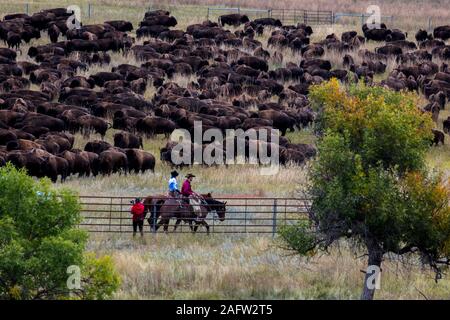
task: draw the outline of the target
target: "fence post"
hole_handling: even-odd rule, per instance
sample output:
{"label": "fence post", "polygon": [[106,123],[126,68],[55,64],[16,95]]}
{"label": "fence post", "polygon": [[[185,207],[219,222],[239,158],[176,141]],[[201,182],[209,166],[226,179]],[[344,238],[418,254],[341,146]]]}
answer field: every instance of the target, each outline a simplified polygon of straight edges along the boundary
{"label": "fence post", "polygon": [[156,234],[156,224],[157,220],[156,213],[156,204],[153,205],[153,210],[151,210],[150,215],[150,219],[152,219],[152,233]]}
{"label": "fence post", "polygon": [[91,19],[91,3],[88,3],[88,19]]}
{"label": "fence post", "polygon": [[248,202],[247,204],[247,199],[245,199],[245,205],[244,220],[244,232],[247,233],[247,208]]}
{"label": "fence post", "polygon": [[120,201],[120,211],[119,218],[120,216],[119,229],[119,233],[122,233],[122,217],[123,203],[123,199],[121,196]]}
{"label": "fence post", "polygon": [[432,19],[430,16],[428,19],[428,32],[431,32],[432,30],[431,31],[432,27]]}
{"label": "fence post", "polygon": [[210,8],[208,6],[207,11],[207,22],[209,19]]}
{"label": "fence post", "polygon": [[25,6],[25,10],[27,15],[29,15],[29,3],[26,3]]}
{"label": "fence post", "polygon": [[286,227],[287,223],[287,208],[288,202],[287,204],[287,199],[285,199],[284,204],[284,224]]}
{"label": "fence post", "polygon": [[272,232],[272,236],[275,237],[277,225],[277,199],[274,199],[273,208],[273,221]]}
{"label": "fence post", "polygon": [[109,231],[111,231],[112,221],[112,203],[113,199],[114,198],[110,197],[110,210],[109,214],[110,212],[109,221]]}

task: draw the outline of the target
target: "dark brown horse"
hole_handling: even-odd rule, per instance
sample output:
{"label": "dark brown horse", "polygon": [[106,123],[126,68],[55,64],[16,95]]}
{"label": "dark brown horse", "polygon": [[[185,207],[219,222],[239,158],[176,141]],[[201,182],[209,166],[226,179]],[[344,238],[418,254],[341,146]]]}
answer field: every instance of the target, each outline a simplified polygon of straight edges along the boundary
{"label": "dark brown horse", "polygon": [[[187,204],[183,200],[166,196],[161,196],[149,197],[144,200],[144,204],[146,211],[151,213],[148,221],[152,230],[156,231],[159,227],[163,226],[164,231],[167,232],[170,221],[170,219],[175,218],[177,219],[174,227],[175,232],[179,224],[183,221],[188,224],[192,232],[196,232],[199,226],[204,225],[209,235],[209,226],[205,219],[209,212],[216,212],[220,221],[224,221],[226,209],[226,202],[221,202],[212,198],[210,193],[205,195],[202,195],[203,199],[202,203],[199,206],[200,208],[198,216],[194,211],[191,205]],[[159,222],[155,223],[159,217],[160,218]]]}

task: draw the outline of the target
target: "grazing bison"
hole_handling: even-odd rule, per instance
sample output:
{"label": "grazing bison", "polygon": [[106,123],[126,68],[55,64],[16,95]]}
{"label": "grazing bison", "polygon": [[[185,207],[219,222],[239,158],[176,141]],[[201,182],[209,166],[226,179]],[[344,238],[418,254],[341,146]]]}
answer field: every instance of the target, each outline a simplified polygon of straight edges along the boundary
{"label": "grazing bison", "polygon": [[44,177],[43,170],[45,159],[42,157],[38,156],[34,153],[20,150],[16,150],[8,153],[6,158],[6,162],[10,162],[16,167],[21,168],[25,168],[28,174],[32,176],[40,177]]}
{"label": "grazing bison", "polygon": [[128,163],[127,156],[122,152],[115,150],[111,149],[102,152],[99,154],[98,161],[99,172],[105,175],[109,175],[112,173],[119,172],[123,171],[125,174],[128,169]]}
{"label": "grazing bison", "polygon": [[268,65],[266,61],[260,58],[253,56],[246,56],[238,59],[237,63],[240,65],[246,65],[256,70],[267,72],[268,70]]}
{"label": "grazing bison", "polygon": [[93,130],[100,135],[103,139],[105,135],[107,130],[110,126],[110,124],[105,120],[101,118],[90,115],[83,115],[78,118],[78,123],[84,135],[84,136],[88,137],[90,134],[92,129]]}
{"label": "grazing bison", "polygon": [[93,140],[95,141],[90,141],[86,143],[84,150],[90,152],[98,154],[111,148],[113,148],[113,146],[107,142],[105,141],[97,140]]}
{"label": "grazing bison", "polygon": [[450,39],[450,25],[445,25],[447,26],[440,26],[434,29],[433,34],[434,38],[442,39],[444,41]]}
{"label": "grazing bison", "polygon": [[30,150],[37,149],[41,149],[45,150],[45,147],[40,144],[33,141],[28,140],[24,139],[16,139],[18,140],[14,140],[7,142],[6,147],[7,151],[18,150],[28,151]]}
{"label": "grazing bison", "polygon": [[147,116],[147,117],[140,119],[136,122],[136,127],[137,131],[144,134],[148,137],[151,137],[158,134],[163,134],[167,137],[175,130],[177,126],[173,121],[159,117],[155,116]]}
{"label": "grazing bison", "polygon": [[282,25],[281,21],[279,19],[269,18],[261,18],[253,20],[253,23],[256,25],[268,26],[281,27]]}
{"label": "grazing bison", "polygon": [[128,132],[119,132],[114,135],[114,145],[115,147],[124,148],[134,148],[136,149],[143,148],[143,144],[142,137],[133,134]]}
{"label": "grazing bison", "polygon": [[422,29],[419,29],[415,35],[415,38],[417,42],[421,42],[427,40],[429,37],[427,31]]}
{"label": "grazing bison", "polygon": [[274,110],[263,110],[265,111],[260,111],[258,115],[259,115],[260,118],[269,120],[273,121],[273,127],[280,130],[283,137],[286,133],[287,129],[293,129],[296,123],[295,119],[294,119],[283,112]]}
{"label": "grazing bison", "polygon": [[107,24],[113,27],[114,27],[115,30],[123,32],[128,32],[133,30],[133,26],[131,22],[126,21],[122,20],[116,20],[112,21],[105,21],[105,24]]}
{"label": "grazing bison", "polygon": [[375,49],[376,53],[387,55],[400,55],[403,53],[402,48],[399,47],[394,45],[385,45],[387,46],[379,47]]}
{"label": "grazing bison", "polygon": [[305,158],[304,154],[296,150],[282,147],[279,151],[279,158],[280,164],[286,165],[287,164],[292,164],[299,165],[304,163],[305,159]]}
{"label": "grazing bison", "polygon": [[16,141],[18,138],[16,134],[13,131],[1,128],[0,129],[0,145],[5,145],[5,146],[11,141]]}
{"label": "grazing bison", "polygon": [[440,142],[443,146],[444,145],[444,141],[445,137],[444,133],[438,130],[433,129],[432,131],[434,136],[433,138],[432,145],[434,144],[434,145],[438,146]]}
{"label": "grazing bison", "polygon": [[443,131],[448,134],[449,134],[450,130],[450,117],[447,118],[447,119],[443,121]]}
{"label": "grazing bison", "polygon": [[386,41],[387,37],[391,34],[391,30],[382,28],[380,29],[375,29],[377,28],[370,29],[368,28],[366,29],[365,30],[363,25],[363,31],[364,35],[367,40],[380,41]]}
{"label": "grazing bison", "polygon": [[156,163],[155,158],[151,153],[142,150],[136,149],[127,149],[125,153],[126,153],[128,164],[128,168],[129,172],[133,171],[136,173],[142,172],[143,174],[147,170],[154,172],[155,164]]}
{"label": "grazing bison", "polygon": [[163,15],[159,15],[157,16],[150,16],[146,17],[143,21],[139,22],[141,27],[146,26],[156,26],[154,25],[169,27],[173,27],[177,25],[177,21],[174,16]]}
{"label": "grazing bison", "polygon": [[237,14],[229,14],[227,15],[223,15],[218,18],[219,24],[223,26],[227,25],[234,26],[238,26],[242,24],[244,24],[250,21],[247,15]]}
{"label": "grazing bison", "polygon": [[51,179],[52,182],[56,182],[58,178],[58,176],[61,176],[61,182],[64,182],[67,177],[69,174],[69,164],[67,160],[61,157],[60,157],[52,155],[48,157],[44,163],[43,174]]}

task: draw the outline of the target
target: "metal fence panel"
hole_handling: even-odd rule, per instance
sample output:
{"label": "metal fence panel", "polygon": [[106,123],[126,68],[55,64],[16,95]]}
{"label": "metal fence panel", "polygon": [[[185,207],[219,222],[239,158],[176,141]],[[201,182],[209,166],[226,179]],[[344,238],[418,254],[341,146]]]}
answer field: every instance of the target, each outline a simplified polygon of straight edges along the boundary
{"label": "metal fence panel", "polygon": [[[215,214],[209,213],[205,220],[210,226],[210,233],[257,234],[270,234],[275,235],[280,227],[298,222],[307,218],[307,209],[310,205],[309,200],[294,198],[266,198],[257,197],[253,198],[215,198],[221,201],[227,201],[226,205],[227,209],[225,220],[222,222],[218,220]],[[82,207],[81,213],[83,218],[80,227],[90,232],[101,233],[132,233],[131,216],[130,211],[131,205],[130,201],[136,197],[110,197],[80,196],[80,203]],[[187,225],[182,224],[175,232],[184,233],[191,232]],[[150,225],[145,221],[145,231],[150,232],[155,231],[150,229]],[[173,232],[174,220],[173,218],[169,228],[169,232]],[[205,228],[199,228],[198,232],[205,232]],[[162,227],[157,232],[163,232]],[[146,218],[150,218],[148,214]]]}

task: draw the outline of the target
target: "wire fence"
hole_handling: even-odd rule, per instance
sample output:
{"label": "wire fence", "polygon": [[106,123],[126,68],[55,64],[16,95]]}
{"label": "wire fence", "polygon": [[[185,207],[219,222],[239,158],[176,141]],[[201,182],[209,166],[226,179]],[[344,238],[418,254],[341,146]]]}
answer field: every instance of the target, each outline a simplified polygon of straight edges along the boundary
{"label": "wire fence", "polygon": [[[307,219],[307,211],[310,205],[310,201],[306,199],[292,198],[234,197],[214,198],[226,203],[225,221],[220,221],[216,213],[210,212],[205,219],[210,228],[210,233],[235,234],[270,234],[274,236],[281,226],[289,225]],[[135,197],[80,196],[81,212],[83,220],[80,224],[81,228],[94,233],[129,233],[133,231],[130,210],[132,206],[131,202]],[[192,232],[187,224],[181,223],[176,232],[181,233],[187,233]],[[144,232],[149,233],[155,232],[147,221],[151,214],[146,215]],[[173,218],[169,227],[169,232],[173,232],[175,220]],[[205,228],[199,227],[198,232],[206,232]],[[156,231],[163,232],[163,227]]]}
{"label": "wire fence", "polygon": [[272,9],[271,12],[271,17],[277,19],[283,22],[283,24],[292,24],[303,23],[309,25],[329,25],[333,24],[333,11],[308,10],[290,9],[289,10],[281,9]]}
{"label": "wire fence", "polygon": [[289,9],[254,9],[235,7],[237,8],[217,7],[207,7],[207,19],[209,20],[216,21],[220,15],[234,13],[247,15],[251,21],[258,18],[271,18],[280,20],[284,24],[295,24],[299,23],[312,24],[333,24],[333,12],[329,11]]}

